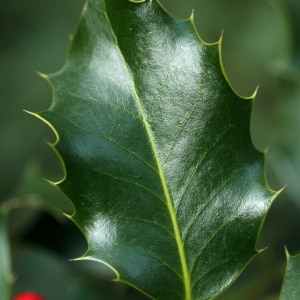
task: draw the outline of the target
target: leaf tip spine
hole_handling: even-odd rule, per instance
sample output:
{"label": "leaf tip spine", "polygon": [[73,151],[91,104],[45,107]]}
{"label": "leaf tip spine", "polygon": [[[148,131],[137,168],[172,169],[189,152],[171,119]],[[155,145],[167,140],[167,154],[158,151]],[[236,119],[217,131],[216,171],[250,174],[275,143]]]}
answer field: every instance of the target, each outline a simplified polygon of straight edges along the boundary
{"label": "leaf tip spine", "polygon": [[262,151],[265,156],[267,154],[269,150],[269,146],[268,146]]}
{"label": "leaf tip spine", "polygon": [[194,19],[195,13],[194,9],[192,9],[191,14],[189,18],[189,20],[193,23],[194,23]]}
{"label": "leaf tip spine", "polygon": [[[259,85],[258,85],[251,96],[248,98],[254,100],[256,97],[259,89]],[[248,97],[244,98],[247,99],[247,98]]]}
{"label": "leaf tip spine", "polygon": [[285,253],[287,261],[290,257],[290,254],[287,248],[287,246],[284,246]]}
{"label": "leaf tip spine", "polygon": [[287,186],[288,185],[284,185],[282,188],[276,191],[274,191],[275,195],[275,198],[284,191]]}
{"label": "leaf tip spine", "polygon": [[[274,192],[274,199],[277,198],[278,195],[281,194],[286,187],[288,185],[285,185],[281,188],[278,190],[274,190],[271,188],[270,187],[268,184],[268,182],[266,178],[265,179],[265,180],[268,190],[272,192],[273,194]],[[262,152],[264,156],[266,156],[269,150],[269,146],[267,146]]]}
{"label": "leaf tip spine", "polygon": [[54,152],[57,156],[61,163],[64,175],[62,179],[56,182],[54,182],[50,180],[44,178],[44,180],[53,186],[56,187],[66,179],[66,170],[65,163],[63,159],[58,151],[55,146],[59,141],[59,135],[58,133],[52,124],[44,118],[38,113],[34,113],[26,110],[22,110],[25,112],[36,117],[46,124],[47,125],[48,125],[53,132],[55,136],[55,142],[53,143],[46,141],[47,144],[52,148]]}
{"label": "leaf tip spine", "polygon": [[49,81],[50,80],[47,74],[41,73],[43,72],[36,71],[36,72],[39,76],[47,81]]}
{"label": "leaf tip spine", "polygon": [[[111,265],[102,260],[96,259],[94,257],[86,255],[88,252],[83,255],[83,256],[69,260],[72,261],[92,261],[97,262],[105,266],[109,269],[114,273],[115,273],[116,277],[117,278],[112,279],[112,281],[125,282],[120,279],[120,275],[118,271]],[[130,283],[127,284],[131,285]]]}
{"label": "leaf tip spine", "polygon": [[224,31],[224,29],[222,29],[219,39],[217,42],[218,43],[221,45],[223,41]]}
{"label": "leaf tip spine", "polygon": [[257,250],[256,249],[257,254],[259,254],[267,250],[268,248],[269,247],[264,247],[264,248]]}
{"label": "leaf tip spine", "polygon": [[79,258],[74,258],[68,260],[71,262],[76,261],[80,261],[85,260],[84,257],[77,257]]}
{"label": "leaf tip spine", "polygon": [[46,178],[44,178],[42,179],[51,185],[55,187],[57,186],[57,183]]}
{"label": "leaf tip spine", "polygon": [[72,219],[72,215],[65,213],[63,213],[64,216],[69,219]]}
{"label": "leaf tip spine", "polygon": [[224,30],[222,30],[220,36],[219,40],[216,43],[208,44],[211,45],[217,44],[218,48],[219,58],[219,62],[221,70],[226,81],[233,93],[240,98],[244,100],[253,100],[256,96],[258,88],[258,86],[255,90],[254,93],[250,96],[243,96],[239,94],[233,86],[229,78],[228,77],[223,61],[223,56],[222,47],[224,34]]}
{"label": "leaf tip spine", "polygon": [[59,137],[58,133],[54,127],[50,122],[45,119],[38,113],[31,112],[26,110],[22,110],[25,112],[36,117],[42,121],[47,125],[48,125],[53,132],[56,138],[55,142],[53,144],[51,143],[52,146],[54,146],[58,143],[59,139]]}

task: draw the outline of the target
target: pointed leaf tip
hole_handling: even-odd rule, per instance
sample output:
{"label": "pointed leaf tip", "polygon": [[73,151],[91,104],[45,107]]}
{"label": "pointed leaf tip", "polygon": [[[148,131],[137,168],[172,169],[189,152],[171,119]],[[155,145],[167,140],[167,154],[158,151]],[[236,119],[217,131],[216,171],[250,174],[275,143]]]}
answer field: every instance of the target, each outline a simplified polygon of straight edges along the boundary
{"label": "pointed leaf tip", "polygon": [[37,71],[36,72],[37,74],[44,79],[48,81],[49,79],[48,75],[44,74],[44,73]]}

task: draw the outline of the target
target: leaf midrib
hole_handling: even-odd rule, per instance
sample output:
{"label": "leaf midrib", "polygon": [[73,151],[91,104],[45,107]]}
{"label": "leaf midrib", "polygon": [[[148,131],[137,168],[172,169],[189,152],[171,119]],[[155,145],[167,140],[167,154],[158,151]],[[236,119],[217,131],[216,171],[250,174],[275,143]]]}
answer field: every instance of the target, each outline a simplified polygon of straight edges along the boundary
{"label": "leaf midrib", "polygon": [[168,210],[170,214],[171,219],[174,231],[175,238],[178,248],[179,255],[182,268],[184,284],[185,292],[185,300],[191,300],[191,290],[190,277],[187,264],[185,251],[183,245],[183,243],[180,232],[179,227],[175,213],[168,187],[159,157],[156,148],[149,124],[146,117],[139,97],[136,90],[134,81],[133,80],[134,93],[139,108],[142,116],[142,121],[145,126],[146,130],[155,159],[157,165],[159,177],[161,178],[162,185],[164,193],[167,203]]}
{"label": "leaf midrib", "polygon": [[[176,216],[166,180],[160,160],[153,137],[151,129],[146,117],[139,95],[138,95],[135,82],[129,70],[124,56],[119,46],[117,37],[114,32],[109,19],[106,9],[105,8],[103,12],[108,23],[115,41],[115,45],[119,52],[123,61],[125,68],[132,82],[133,90],[134,95],[139,109],[142,117],[142,121],[146,129],[146,130],[157,166],[159,176],[161,179],[163,189],[171,219],[174,231],[175,240],[178,247],[179,256],[182,268],[184,288],[185,290],[185,300],[192,300],[191,291],[191,283],[190,276],[186,259],[186,256]],[[104,0],[104,6],[106,7],[105,0]]]}

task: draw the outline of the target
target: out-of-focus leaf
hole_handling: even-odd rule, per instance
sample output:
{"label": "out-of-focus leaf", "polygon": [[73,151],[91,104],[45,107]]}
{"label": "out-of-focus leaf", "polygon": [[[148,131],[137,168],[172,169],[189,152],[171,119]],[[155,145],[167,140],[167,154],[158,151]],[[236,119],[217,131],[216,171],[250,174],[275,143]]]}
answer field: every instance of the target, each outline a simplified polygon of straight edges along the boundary
{"label": "out-of-focus leaf", "polygon": [[36,207],[49,212],[56,217],[60,217],[63,212],[72,213],[73,209],[72,202],[59,192],[59,191],[52,188],[47,183],[42,177],[41,166],[36,162],[29,162],[25,167],[20,183],[16,189],[13,194],[15,198],[19,198],[20,206],[27,206]]}
{"label": "out-of-focus leaf", "polygon": [[192,17],[185,21],[176,20],[163,10],[156,0],[139,1],[109,0],[90,0],[86,4],[78,31],[74,39],[68,61],[60,72],[47,77],[54,88],[54,101],[49,110],[37,115],[52,127],[57,136],[56,148],[65,163],[66,179],[57,185],[73,201],[76,212],[72,218],[84,233],[90,246],[83,258],[105,263],[115,271],[117,280],[129,283],[154,299],[203,299],[214,298],[227,288],[256,253],[255,244],[265,215],[276,194],[267,187],[264,176],[263,157],[252,145],[249,127],[252,99],[243,99],[233,92],[225,77],[220,59],[221,42],[209,45],[201,41],[195,31]]}
{"label": "out-of-focus leaf", "polygon": [[286,272],[282,288],[280,298],[282,300],[293,300],[300,299],[300,255],[292,256],[289,254],[287,250],[286,249],[287,264],[286,268]]}
{"label": "out-of-focus leaf", "polygon": [[45,82],[36,75],[36,71],[41,70],[49,72],[56,70],[62,65],[68,48],[69,36],[74,33],[83,4],[85,0],[58,0],[44,1],[28,0],[24,1],[14,0],[1,0],[0,5],[0,116],[0,138],[1,144],[0,155],[0,176],[1,180],[0,189],[0,202],[5,201],[13,192],[21,178],[22,172],[29,159],[33,159],[41,163],[46,173],[42,177],[53,178],[61,177],[59,162],[45,143],[39,143],[40,139],[52,139],[53,135],[46,126],[37,126],[38,122],[24,113],[23,109],[29,108],[39,110],[48,105],[51,95],[51,91]]}
{"label": "out-of-focus leaf", "polygon": [[300,8],[298,0],[286,0],[287,12],[289,13],[291,30],[292,34],[290,43],[293,45],[293,54],[285,59],[276,61],[272,66],[271,72],[282,81],[277,84],[281,84],[281,89],[278,95],[278,99],[275,104],[275,114],[270,133],[273,141],[270,145],[270,163],[276,177],[280,184],[287,185],[286,192],[289,197],[300,207],[299,195],[300,191],[299,185],[300,179],[300,158],[299,154],[300,148],[300,121],[299,117],[300,111]]}
{"label": "out-of-focus leaf", "polygon": [[10,232],[13,238],[17,237],[18,239],[34,225],[43,211],[48,213],[60,220],[63,218],[63,212],[72,213],[73,207],[70,201],[57,189],[53,189],[46,181],[42,179],[41,168],[39,164],[35,162],[30,162],[25,167],[19,183],[16,188],[12,193],[9,199],[5,201],[5,205],[9,206],[10,212]]}
{"label": "out-of-focus leaf", "polygon": [[88,282],[89,276],[87,272],[84,274],[80,273],[80,269],[76,269],[71,263],[53,253],[46,251],[42,248],[32,247],[21,247],[14,251],[14,272],[16,276],[16,281],[13,290],[13,296],[26,291],[33,291],[42,295],[47,299],[59,299],[78,300],[82,299],[101,300],[106,300],[105,295],[101,296],[100,284],[98,291],[92,284]]}
{"label": "out-of-focus leaf", "polygon": [[10,300],[11,287],[13,282],[13,278],[11,268],[11,261],[9,241],[8,234],[8,214],[5,208],[0,206],[0,287],[1,299],[6,300]]}

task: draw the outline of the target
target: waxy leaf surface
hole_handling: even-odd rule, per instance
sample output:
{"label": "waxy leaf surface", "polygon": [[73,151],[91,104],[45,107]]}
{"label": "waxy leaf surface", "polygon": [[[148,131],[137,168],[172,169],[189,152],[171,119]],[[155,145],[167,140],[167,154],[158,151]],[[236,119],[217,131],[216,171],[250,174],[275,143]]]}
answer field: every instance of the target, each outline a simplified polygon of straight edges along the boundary
{"label": "waxy leaf surface", "polygon": [[47,77],[53,87],[54,99],[50,109],[37,115],[52,126],[58,139],[54,146],[64,162],[67,177],[57,185],[73,202],[76,211],[72,218],[82,231],[88,242],[88,249],[83,258],[103,262],[116,272],[116,280],[129,283],[154,299],[213,299],[229,286],[256,253],[255,244],[263,219],[275,194],[266,187],[263,166],[263,155],[253,148],[249,127],[252,99],[243,99],[233,92],[224,75],[220,54],[221,42],[209,45],[200,40],[194,28],[193,17],[185,21],[177,20],[164,11],[156,0],[133,2],[126,0],[89,0],[84,9],[78,31],[73,40],[67,61],[61,71]]}

